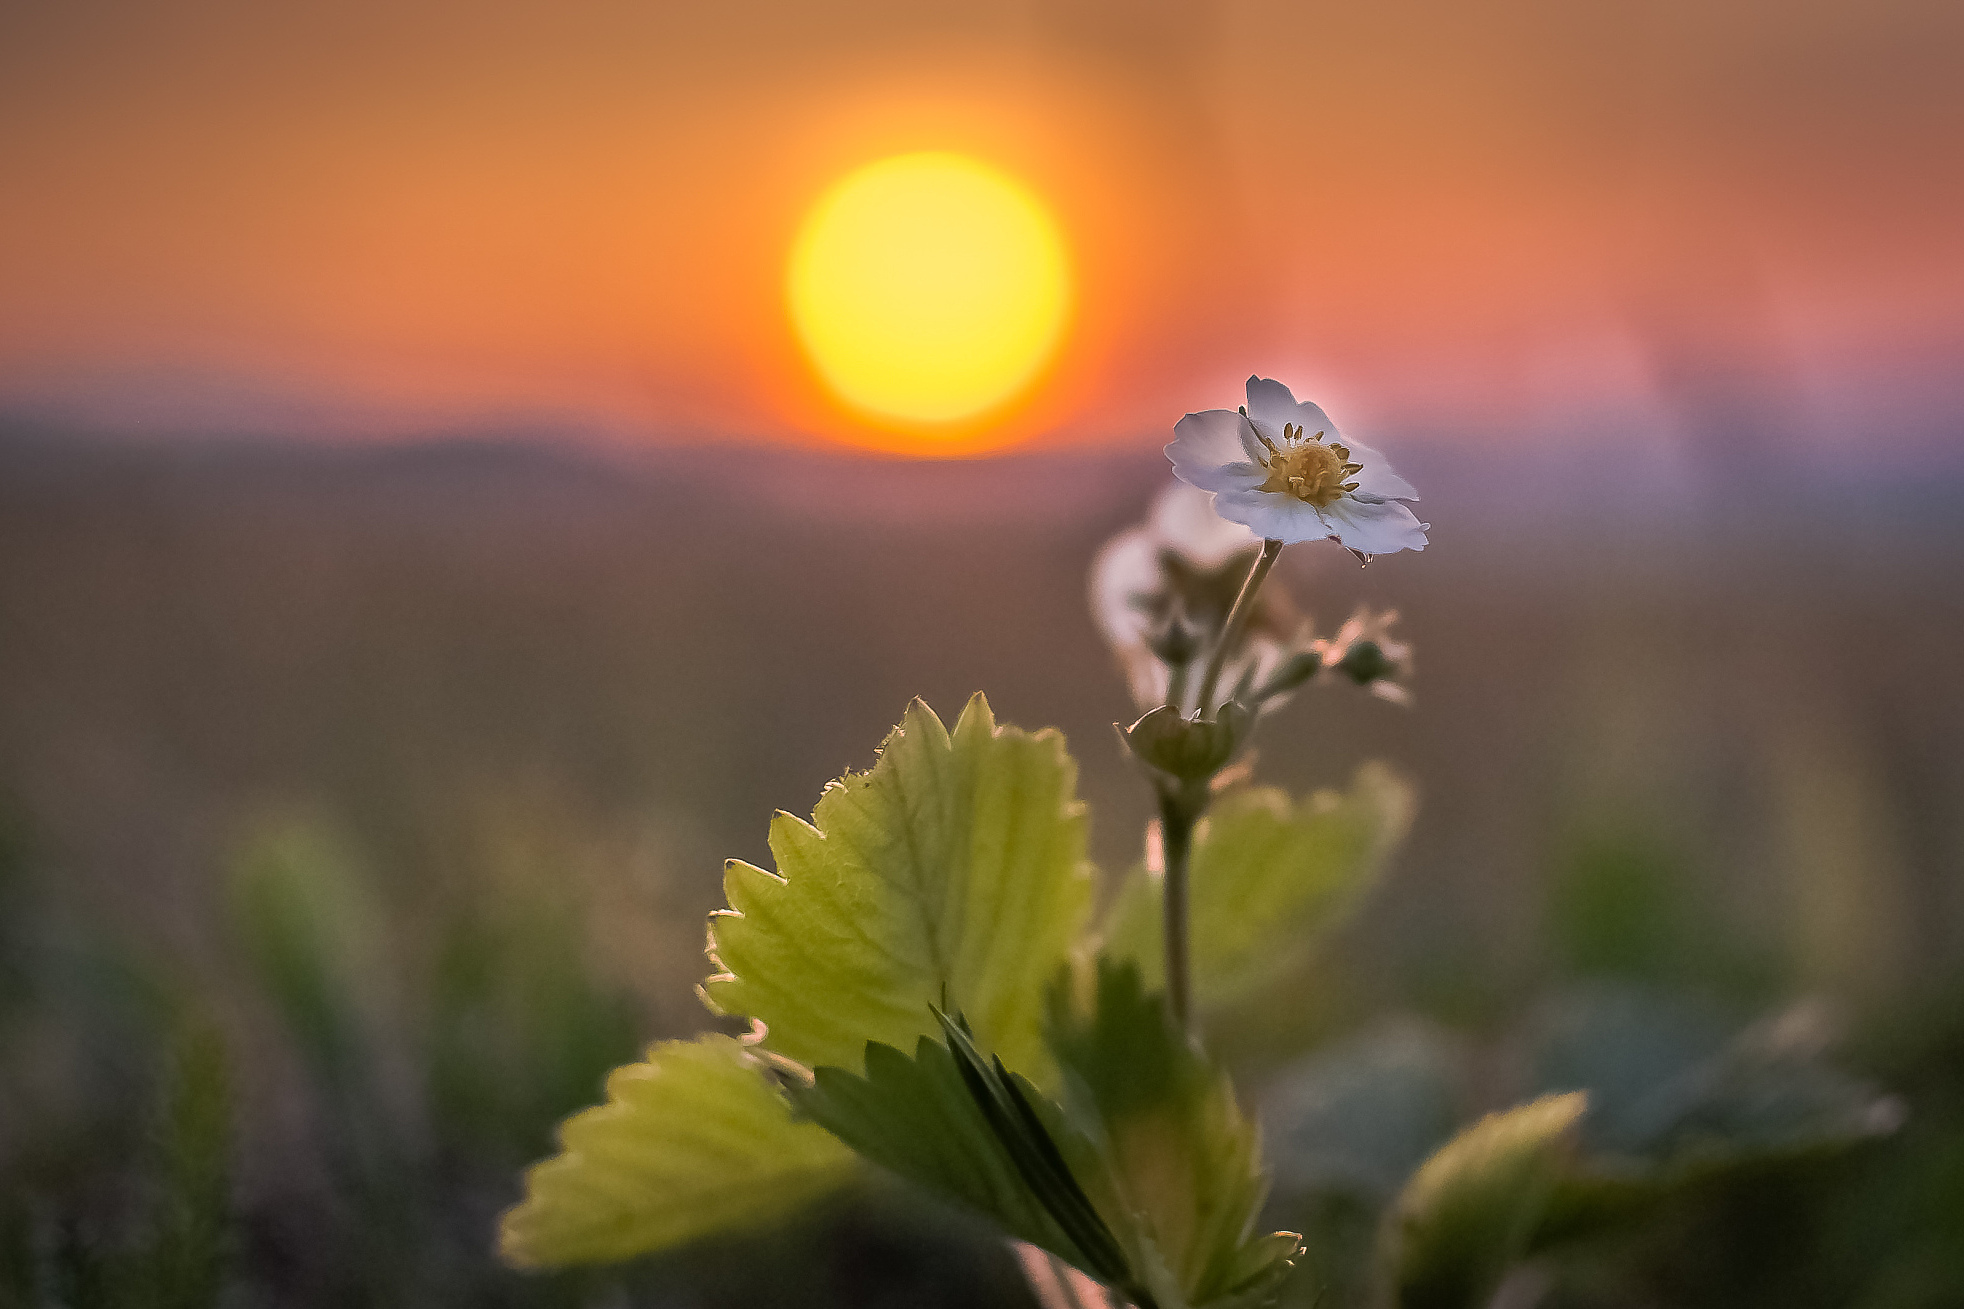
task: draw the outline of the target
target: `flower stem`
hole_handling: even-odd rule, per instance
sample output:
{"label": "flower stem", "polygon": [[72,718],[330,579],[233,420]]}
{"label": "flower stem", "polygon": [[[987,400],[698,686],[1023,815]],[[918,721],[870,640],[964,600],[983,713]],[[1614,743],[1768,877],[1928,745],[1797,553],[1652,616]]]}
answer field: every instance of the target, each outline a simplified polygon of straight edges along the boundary
{"label": "flower stem", "polygon": [[1185,663],[1172,665],[1169,672],[1169,681],[1166,697],[1166,703],[1173,708],[1182,712],[1189,669],[1189,665]]}
{"label": "flower stem", "polygon": [[1189,1038],[1194,1034],[1191,1000],[1189,873],[1193,828],[1205,803],[1204,790],[1198,804],[1182,789],[1160,791],[1164,953],[1168,1004],[1175,1023]]}
{"label": "flower stem", "polygon": [[1265,539],[1259,556],[1253,564],[1230,611],[1208,660],[1199,693],[1196,711],[1204,717],[1212,708],[1212,699],[1228,655],[1239,642],[1252,614],[1255,597],[1285,544],[1277,539]]}
{"label": "flower stem", "polygon": [[[1167,1000],[1174,1021],[1189,1039],[1195,1035],[1191,993],[1189,868],[1194,827],[1212,799],[1209,779],[1195,779],[1162,785],[1159,792],[1162,859],[1163,927]],[[1206,664],[1196,703],[1196,717],[1205,717],[1213,707],[1212,700],[1229,653],[1239,644],[1252,615],[1256,596],[1284,546],[1282,540],[1265,539],[1259,557],[1253,563],[1222,626]],[[1177,709],[1184,678],[1176,673],[1168,697]]]}

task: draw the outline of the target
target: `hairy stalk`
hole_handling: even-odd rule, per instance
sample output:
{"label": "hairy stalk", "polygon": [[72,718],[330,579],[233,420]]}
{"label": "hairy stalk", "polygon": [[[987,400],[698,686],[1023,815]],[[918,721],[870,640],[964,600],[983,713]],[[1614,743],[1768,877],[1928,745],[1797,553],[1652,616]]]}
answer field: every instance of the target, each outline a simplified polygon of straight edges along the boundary
{"label": "hairy stalk", "polygon": [[1188,676],[1189,665],[1185,663],[1170,665],[1168,687],[1165,702],[1177,711],[1184,712],[1183,704]]}
{"label": "hairy stalk", "polygon": [[[1163,873],[1163,927],[1167,1000],[1174,1020],[1190,1039],[1195,1035],[1191,996],[1189,867],[1194,826],[1205,811],[1210,797],[1210,786],[1205,780],[1162,787],[1159,794]],[[1284,546],[1280,540],[1267,539],[1242,585],[1211,650],[1197,696],[1196,715],[1207,715],[1229,652],[1237,646],[1250,620],[1256,596]],[[1175,686],[1182,690],[1183,679],[1176,675]]]}
{"label": "hairy stalk", "polygon": [[1204,716],[1210,711],[1214,694],[1228,655],[1238,644],[1252,614],[1255,598],[1285,543],[1274,538],[1263,541],[1261,553],[1250,569],[1217,639],[1206,666],[1198,697],[1197,711]]}
{"label": "hairy stalk", "polygon": [[1193,828],[1205,803],[1205,789],[1196,805],[1188,787],[1169,789],[1160,792],[1160,817],[1163,866],[1163,930],[1168,1004],[1175,1022],[1186,1036],[1194,1036],[1191,1001],[1189,870]]}

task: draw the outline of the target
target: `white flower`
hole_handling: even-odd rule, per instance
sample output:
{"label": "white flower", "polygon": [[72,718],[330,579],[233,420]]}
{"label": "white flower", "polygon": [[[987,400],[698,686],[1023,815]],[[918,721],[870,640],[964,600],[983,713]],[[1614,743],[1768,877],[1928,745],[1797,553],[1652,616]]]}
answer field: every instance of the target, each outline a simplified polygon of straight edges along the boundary
{"label": "white flower", "polygon": [[1224,520],[1212,509],[1211,496],[1175,481],[1156,496],[1146,522],[1123,531],[1106,544],[1094,562],[1091,576],[1093,612],[1107,640],[1116,645],[1128,642],[1143,623],[1141,598],[1159,592],[1165,584],[1161,554],[1169,550],[1191,568],[1213,572],[1240,556],[1244,576],[1248,559],[1260,546],[1260,539],[1242,526]]}
{"label": "white flower", "polygon": [[1178,478],[1215,496],[1215,510],[1222,518],[1247,526],[1256,536],[1289,543],[1334,538],[1347,548],[1369,556],[1426,547],[1426,528],[1402,502],[1418,500],[1417,492],[1374,450],[1343,438],[1319,405],[1297,401],[1282,383],[1253,376],[1247,381],[1247,405],[1241,412],[1219,409],[1187,414],[1177,425],[1175,440],[1165,448]]}
{"label": "white flower", "polygon": [[[1174,655],[1184,675],[1183,707],[1189,707],[1206,649],[1219,630],[1260,547],[1259,537],[1215,514],[1207,494],[1176,481],[1157,496],[1146,522],[1119,533],[1102,549],[1091,568],[1090,595],[1093,616],[1123,668],[1135,701],[1143,710],[1166,702],[1174,680],[1166,655]],[[1307,648],[1308,634],[1287,594],[1272,585],[1259,597],[1258,608],[1217,690],[1215,709],[1249,671],[1260,681],[1298,648]],[[1183,637],[1191,643],[1189,651],[1178,650]]]}

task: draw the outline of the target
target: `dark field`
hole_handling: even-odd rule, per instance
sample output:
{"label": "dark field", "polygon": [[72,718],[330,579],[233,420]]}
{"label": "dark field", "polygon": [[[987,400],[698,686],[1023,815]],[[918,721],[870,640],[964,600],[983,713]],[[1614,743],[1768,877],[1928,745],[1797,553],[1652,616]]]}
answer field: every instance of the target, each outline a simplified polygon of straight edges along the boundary
{"label": "dark field", "polygon": [[[808,812],[828,777],[861,766],[914,694],[950,717],[979,688],[1008,722],[1061,727],[1077,752],[1102,867],[1136,859],[1148,801],[1110,735],[1131,708],[1084,609],[1084,573],[1100,541],[1138,515],[1166,472],[1155,454],[916,466],[760,450],[614,457],[510,440],[359,449],[120,445],[22,430],[0,437],[0,952],[0,1141],[8,1286],[22,1304],[85,1302],[101,1248],[141,1256],[152,1196],[173,1168],[166,1109],[202,1038],[226,1051],[237,1233],[227,1241],[224,1303],[617,1303],[676,1304],[992,1304],[1022,1295],[1005,1260],[955,1221],[873,1195],[797,1229],[603,1278],[520,1278],[490,1261],[491,1224],[560,1115],[595,1098],[600,1074],[651,1038],[698,1031],[703,915],[719,904],[723,858],[761,860],[771,811]],[[1466,1110],[1505,1094],[1523,1038],[1559,998],[1593,987],[1633,988],[1742,1023],[1806,997],[1822,1001],[1845,1065],[1903,1098],[1908,1120],[1893,1138],[1742,1184],[1682,1219],[1672,1256],[1629,1252],[1639,1271],[1591,1304],[1964,1305],[1964,521],[1954,472],[1843,481],[1801,472],[1683,490],[1667,469],[1515,468],[1437,448],[1404,461],[1426,492],[1434,546],[1360,569],[1333,549],[1292,549],[1282,569],[1326,631],[1360,600],[1397,607],[1418,653],[1414,711],[1325,690],[1264,725],[1264,773],[1297,791],[1344,782],[1359,762],[1381,757],[1416,781],[1422,801],[1410,842],[1286,1017],[1291,1043],[1232,1048],[1248,1088],[1295,1057],[1402,1014],[1483,1051]],[[241,867],[271,856],[318,863],[335,990],[307,989],[238,888]],[[1671,1259],[1700,1260],[1694,1286]]]}

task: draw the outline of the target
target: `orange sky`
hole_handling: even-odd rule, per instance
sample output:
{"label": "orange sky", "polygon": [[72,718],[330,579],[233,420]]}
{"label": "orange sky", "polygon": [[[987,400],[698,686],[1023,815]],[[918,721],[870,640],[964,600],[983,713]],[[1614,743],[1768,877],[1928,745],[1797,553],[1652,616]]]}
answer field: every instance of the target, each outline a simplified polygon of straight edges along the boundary
{"label": "orange sky", "polygon": [[1023,178],[1054,207],[1078,262],[1078,317],[1056,364],[999,434],[1062,444],[1141,439],[1190,408],[1230,402],[1250,369],[1282,376],[1350,422],[1416,424],[1492,437],[1594,432],[1663,407],[1688,373],[1791,393],[1814,438],[1849,420],[1883,436],[1944,426],[1964,391],[1964,8],[1951,1],[1301,4],[796,2],[684,3],[144,3],[71,0],[0,12],[0,404],[136,427],[375,434],[489,423],[562,423],[634,439],[864,436],[800,359],[783,311],[783,259],[800,217],[829,182],[870,159],[923,148],[967,151]]}

